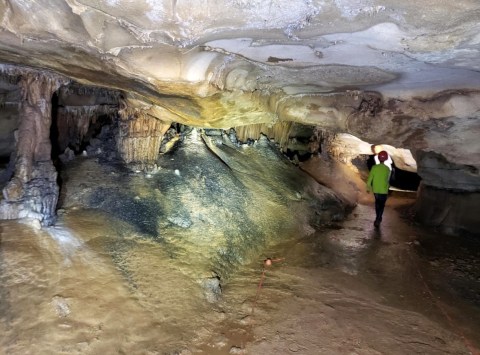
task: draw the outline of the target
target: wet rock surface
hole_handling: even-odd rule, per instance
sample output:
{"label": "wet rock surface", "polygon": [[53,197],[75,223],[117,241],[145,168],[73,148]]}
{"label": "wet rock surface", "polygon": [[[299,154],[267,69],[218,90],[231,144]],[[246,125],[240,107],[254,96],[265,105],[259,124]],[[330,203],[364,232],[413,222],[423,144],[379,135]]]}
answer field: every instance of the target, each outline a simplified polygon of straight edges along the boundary
{"label": "wet rock surface", "polygon": [[[225,354],[230,353],[376,353],[410,354],[417,353],[468,354],[470,345],[478,348],[475,335],[478,331],[478,244],[473,240],[460,239],[443,249],[444,238],[418,228],[389,209],[380,230],[372,229],[373,209],[359,204],[346,221],[342,198],[320,185],[283,157],[267,138],[245,144],[229,139],[220,131],[210,131],[203,137],[195,130],[184,132],[156,163],[156,168],[149,172],[133,172],[122,163],[113,148],[113,130],[106,126],[98,139],[91,140],[86,152],[64,162],[61,178],[59,225],[48,229],[32,228],[9,222],[1,223],[0,262],[2,285],[0,292],[1,331],[6,335],[1,345],[13,354],[29,351],[31,339],[47,353],[63,351],[94,354],[111,350],[130,353],[147,351],[152,352]],[[344,174],[337,171],[326,179],[341,192]],[[267,269],[263,262],[267,257],[274,261]],[[362,188],[360,184],[348,193],[354,195]],[[47,335],[38,329],[52,329]],[[259,288],[263,270],[266,277]]]}
{"label": "wet rock surface", "polygon": [[449,234],[458,236],[467,235],[480,238],[480,219],[478,218],[477,205],[480,200],[480,191],[475,192],[452,189],[441,189],[431,186],[426,185],[422,183],[418,192],[418,199],[415,208],[417,220],[427,226]]}
{"label": "wet rock surface", "polygon": [[161,244],[175,257],[191,254],[198,266],[197,277],[203,277],[202,273],[212,270],[223,280],[239,265],[249,261],[258,249],[270,243],[299,234],[311,233],[314,227],[344,216],[345,210],[340,199],[329,189],[324,187],[296,168],[278,152],[276,147],[264,137],[252,146],[236,146],[210,142],[207,146],[201,137],[194,138],[196,131],[184,139],[177,149],[162,156],[157,162],[158,168],[155,173],[136,173],[123,168],[121,163],[103,161],[102,166],[98,162],[100,157],[79,157],[66,165],[62,177],[61,208],[94,208],[107,213],[130,225],[140,234]]}
{"label": "wet rock surface", "polygon": [[[222,294],[211,304],[205,294],[205,285],[215,294],[219,286],[215,275],[204,274],[202,280],[208,280],[207,285],[197,278],[198,270],[196,255],[181,253],[172,256],[172,248],[140,234],[135,227],[99,210],[66,208],[56,226],[41,230],[11,221],[0,222],[0,316],[0,347],[12,355],[30,352],[34,341],[36,351],[48,353],[70,352],[83,354],[114,353],[246,354],[317,353],[470,354],[467,342],[478,349],[479,314],[479,284],[478,241],[471,239],[456,240],[418,228],[409,219],[401,218],[394,207],[410,206],[413,200],[390,197],[380,230],[374,229],[372,224],[374,212],[372,204],[358,205],[345,221],[332,223],[307,236],[296,236],[260,248],[253,261],[239,266],[221,286]],[[273,264],[265,267],[265,258],[271,258]],[[265,270],[261,289],[259,282]]]}
{"label": "wet rock surface", "polygon": [[[480,266],[477,261],[479,246],[478,241],[467,238],[443,243],[448,237],[420,229],[408,219],[399,216],[393,208],[411,205],[412,200],[394,197],[389,200],[385,218],[379,231],[374,229],[372,223],[374,213],[372,208],[360,204],[348,219],[317,232],[314,236],[275,246],[263,254],[279,261],[268,268],[257,302],[253,291],[262,274],[261,260],[254,266],[243,269],[224,290],[224,298],[234,302],[238,308],[230,310],[238,328],[253,331],[253,339],[246,342],[246,353],[258,354],[298,353],[302,354],[337,353],[370,354],[374,353],[405,354],[419,353],[434,354],[468,354],[478,352],[479,306],[478,299]],[[240,284],[251,284],[250,296],[240,292]]]}

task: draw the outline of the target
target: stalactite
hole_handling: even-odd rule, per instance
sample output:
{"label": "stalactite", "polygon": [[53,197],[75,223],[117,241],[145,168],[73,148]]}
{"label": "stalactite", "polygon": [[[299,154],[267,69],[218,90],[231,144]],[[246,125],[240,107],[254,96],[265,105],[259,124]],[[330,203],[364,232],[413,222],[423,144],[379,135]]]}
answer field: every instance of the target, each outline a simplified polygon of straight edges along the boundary
{"label": "stalactite", "polygon": [[133,112],[127,109],[122,109],[120,113],[119,128],[117,134],[117,148],[121,155],[123,160],[135,169],[143,170],[147,169],[154,164],[158,157],[160,147],[164,134],[170,128],[170,123],[165,123],[146,114],[141,111]]}
{"label": "stalactite", "polygon": [[65,150],[67,146],[72,146],[75,150],[79,150],[82,143],[88,132],[91,125],[96,123],[98,118],[105,115],[109,116],[113,115],[118,111],[118,107],[115,105],[98,105],[94,106],[71,106],[59,107],[57,111],[58,144],[60,151]]}
{"label": "stalactite", "polygon": [[15,66],[12,65],[0,64],[0,80],[9,84],[13,85],[17,85],[21,77],[21,75],[25,73],[26,71],[25,69]]}
{"label": "stalactite", "polygon": [[284,151],[286,150],[289,142],[289,137],[293,124],[292,122],[281,122],[271,125],[263,123],[236,127],[235,128],[238,140],[244,142],[250,139],[258,140],[262,134],[266,135],[268,138],[273,139],[279,144],[281,150]]}
{"label": "stalactite", "polygon": [[76,97],[83,98],[93,98],[97,104],[107,103],[114,104],[119,102],[121,95],[121,91],[108,89],[101,87],[97,87],[81,85],[76,83],[70,85],[59,88],[59,96],[64,99],[71,100]]}

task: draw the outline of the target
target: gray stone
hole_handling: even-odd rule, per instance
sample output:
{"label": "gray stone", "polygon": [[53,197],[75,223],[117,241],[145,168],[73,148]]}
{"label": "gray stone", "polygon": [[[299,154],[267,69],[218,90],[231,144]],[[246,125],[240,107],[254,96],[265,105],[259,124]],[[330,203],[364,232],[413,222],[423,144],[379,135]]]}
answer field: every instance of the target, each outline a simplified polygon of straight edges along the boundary
{"label": "gray stone", "polygon": [[222,292],[220,281],[220,277],[212,277],[210,278],[204,279],[202,282],[202,288],[203,286],[205,296],[208,302],[213,303],[217,302],[220,299]]}

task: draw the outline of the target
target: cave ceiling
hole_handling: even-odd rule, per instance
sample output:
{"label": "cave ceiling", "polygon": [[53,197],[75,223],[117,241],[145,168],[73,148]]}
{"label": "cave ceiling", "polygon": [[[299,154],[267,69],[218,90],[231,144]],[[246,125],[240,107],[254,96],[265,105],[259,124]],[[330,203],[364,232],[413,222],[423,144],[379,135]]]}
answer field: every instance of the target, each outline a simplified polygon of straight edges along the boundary
{"label": "cave ceiling", "polygon": [[[3,68],[11,65],[53,71],[83,84],[122,90],[129,105],[165,122],[175,122],[202,127],[227,128],[249,124],[288,121],[318,125],[334,130],[351,133],[373,142],[389,136],[388,143],[421,149],[429,146],[443,134],[443,125],[425,123],[427,117],[446,118],[456,116],[454,110],[461,107],[459,129],[478,132],[478,119],[468,121],[480,111],[480,3],[476,0],[441,1],[347,0],[224,0],[220,1],[202,0],[103,0],[0,0],[0,62]],[[386,117],[374,130],[368,117]],[[0,95],[6,96],[10,83],[1,83]],[[404,100],[413,100],[418,106],[407,104]],[[435,133],[424,134],[433,126]],[[450,159],[459,159],[459,152]],[[398,127],[411,126],[408,131]],[[424,103],[431,99],[434,105]]]}

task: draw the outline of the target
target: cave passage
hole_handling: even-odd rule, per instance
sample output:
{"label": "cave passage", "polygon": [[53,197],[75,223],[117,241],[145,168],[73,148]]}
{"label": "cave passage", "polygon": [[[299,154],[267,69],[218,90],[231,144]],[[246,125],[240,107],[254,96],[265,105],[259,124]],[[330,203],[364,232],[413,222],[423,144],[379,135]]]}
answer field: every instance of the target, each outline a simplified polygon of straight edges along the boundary
{"label": "cave passage", "polygon": [[[435,1],[361,0],[246,0],[190,1],[66,0],[50,1],[0,0],[0,355],[49,354],[171,354],[246,355],[391,354],[480,355],[480,0]],[[365,185],[377,154],[385,150],[393,163],[385,212],[380,227],[375,221],[377,196]]]}
{"label": "cave passage", "polygon": [[[294,336],[297,344],[313,348],[319,337],[315,324],[322,324],[327,332],[324,350],[329,353],[339,336],[338,319],[355,326],[357,339],[371,339],[361,343],[364,351],[389,351],[396,348],[397,333],[404,332],[408,350],[439,348],[438,340],[453,353],[463,354],[464,344],[444,328],[450,325],[438,309],[433,308],[418,267],[424,264],[422,272],[442,275],[429,278],[457,317],[462,311],[478,309],[477,287],[470,277],[478,277],[464,265],[479,265],[470,241],[462,239],[447,252],[441,248],[422,249],[422,243],[432,243],[432,235],[405,222],[394,208],[409,208],[414,202],[414,197],[394,194],[389,198],[384,222],[380,231],[372,228],[373,208],[364,201],[350,213],[338,193],[357,179],[359,189],[365,189],[361,174],[368,171],[367,155],[357,154],[362,170],[356,173],[349,165],[328,156],[328,146],[322,151],[323,140],[307,138],[313,128],[294,127],[298,131],[308,132],[300,139],[288,138],[282,126],[277,132],[285,145],[263,135],[244,143],[238,142],[231,131],[215,130],[203,131],[184,126],[152,126],[145,117],[128,116],[130,138],[126,151],[149,141],[141,132],[157,132],[157,138],[164,138],[152,171],[128,169],[117,149],[115,117],[105,113],[104,108],[87,110],[81,107],[64,107],[53,94],[51,127],[52,159],[62,160],[61,168],[57,167],[61,183],[58,219],[55,225],[35,232],[27,226],[7,221],[0,222],[2,236],[0,268],[9,281],[0,291],[16,301],[9,308],[0,300],[0,316],[13,312],[18,320],[15,327],[7,328],[0,321],[0,328],[13,352],[34,338],[39,349],[55,353],[59,349],[96,353],[104,346],[115,346],[127,353],[157,349],[160,342],[162,350],[194,349],[208,353],[245,347],[253,353],[268,353],[268,349],[289,350],[275,335]],[[332,163],[321,167],[327,175],[333,165],[338,174],[332,177],[338,185],[327,188],[298,168],[308,161]],[[267,257],[280,262],[270,269],[254,320],[251,311],[262,262]],[[415,191],[420,181],[418,175],[396,168],[392,187]],[[472,340],[477,328],[474,318],[458,322],[469,329],[465,335]],[[19,269],[29,270],[29,281],[18,286]],[[290,321],[313,322],[306,331],[300,332]],[[142,343],[125,341],[125,335],[133,337],[143,333]],[[73,329],[61,339],[55,338],[59,328]],[[261,326],[274,319],[276,334]],[[457,272],[452,277],[450,259],[456,257]],[[253,341],[253,329],[264,338],[261,343]],[[39,335],[36,331],[39,327],[52,330]],[[227,334],[221,341],[214,340],[218,334]],[[12,258],[13,251],[18,251],[22,257]],[[416,330],[409,331],[411,323],[417,324]],[[88,342],[78,342],[87,333]],[[42,304],[40,311],[31,305]],[[394,335],[384,329],[395,329]],[[186,336],[193,341],[180,341]],[[336,316],[330,317],[333,308]]]}
{"label": "cave passage", "polygon": [[[34,340],[37,352],[56,353],[64,351],[94,354],[105,348],[114,348],[131,354],[159,350],[174,354],[186,349],[192,352],[227,354],[231,348],[245,348],[251,354],[288,353],[292,343],[310,349],[306,354],[345,352],[353,348],[366,353],[372,352],[393,353],[398,347],[400,333],[402,351],[468,354],[465,344],[455,332],[460,326],[464,337],[476,345],[479,321],[480,291],[475,281],[479,268],[478,242],[464,238],[452,240],[442,235],[429,233],[410,224],[393,208],[411,204],[413,199],[393,197],[389,200],[381,231],[374,230],[371,221],[374,212],[372,206],[361,205],[345,220],[323,226],[310,235],[283,238],[259,252],[252,261],[242,263],[226,283],[222,276],[222,291],[210,286],[218,275],[210,273],[211,263],[205,263],[203,257],[217,248],[225,263],[216,263],[217,267],[230,267],[246,244],[238,238],[242,235],[261,240],[267,234],[250,226],[261,213],[267,202],[241,198],[239,181],[227,179],[228,191],[223,191],[221,180],[224,167],[213,158],[210,168],[192,166],[188,168],[175,165],[178,155],[173,152],[160,181],[99,166],[94,159],[81,157],[68,165],[72,179],[68,180],[72,197],[56,226],[35,231],[27,225],[8,221],[0,221],[0,265],[3,281],[0,291],[0,319],[15,317],[15,325],[0,322],[0,346],[17,355]],[[167,196],[175,198],[175,203],[156,212],[166,222],[161,225],[162,240],[144,237],[144,230],[127,219],[132,216],[138,221],[153,216],[139,208],[127,214],[116,213],[115,197],[128,198],[139,205],[157,198],[161,201]],[[100,180],[110,188],[109,204],[100,209],[72,209]],[[222,246],[212,225],[216,218],[229,232],[230,242]],[[268,257],[276,260],[267,271],[265,281],[256,302],[257,284],[262,272],[262,262]],[[454,327],[436,306],[436,297],[440,297],[454,323]],[[192,191],[203,174],[211,174],[204,190]],[[252,211],[251,220],[236,220],[248,204]],[[345,327],[353,327],[354,339],[345,336]],[[195,198],[214,202],[209,205],[197,204]],[[233,223],[244,223],[238,235]],[[433,297],[426,291],[425,277],[433,292]],[[182,186],[182,180],[188,177],[192,179],[190,185]],[[123,195],[115,194],[115,185],[122,187]],[[282,219],[272,218],[270,222],[274,225]],[[253,335],[261,337],[262,341],[254,341]],[[134,210],[137,206],[129,202],[128,207]],[[140,334],[142,341],[131,341]],[[156,188],[144,190],[146,184]],[[199,157],[189,157],[192,163]],[[184,201],[192,203],[190,210]],[[110,207],[115,213],[105,213]],[[205,300],[217,300],[213,305]]]}

